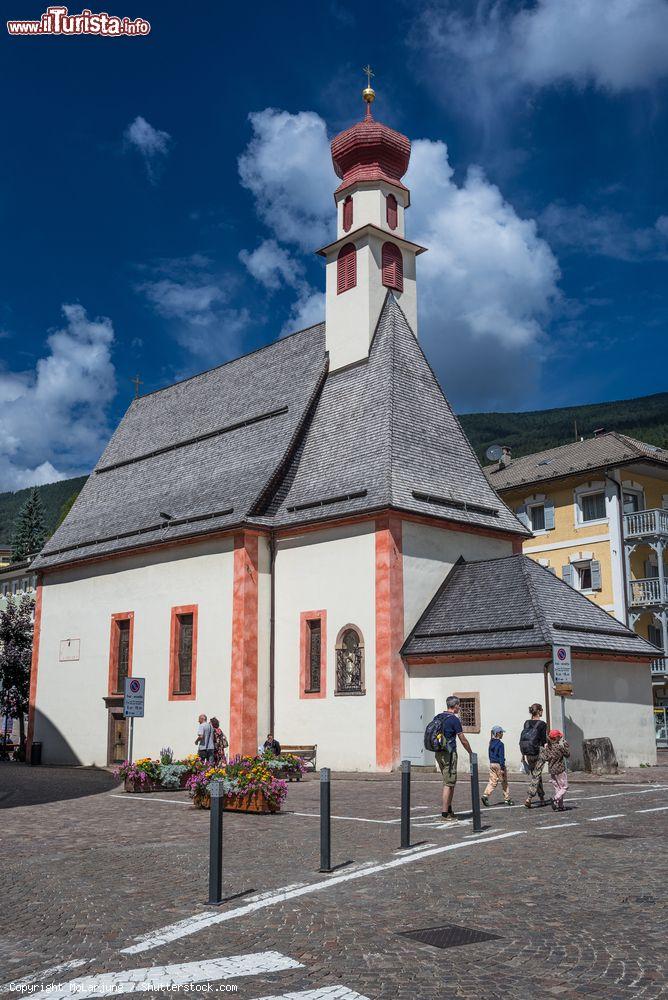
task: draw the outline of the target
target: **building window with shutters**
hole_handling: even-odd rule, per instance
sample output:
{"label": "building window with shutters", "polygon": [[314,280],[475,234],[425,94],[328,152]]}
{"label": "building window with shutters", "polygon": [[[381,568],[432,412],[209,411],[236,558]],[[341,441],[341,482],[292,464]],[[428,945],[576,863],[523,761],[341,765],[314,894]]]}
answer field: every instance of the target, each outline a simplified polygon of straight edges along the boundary
{"label": "building window with shutters", "polygon": [[590,593],[602,590],[600,561],[589,558],[575,561],[563,567],[562,572],[562,579],[575,589],[585,593]]}
{"label": "building window with shutters", "polygon": [[398,209],[396,197],[392,194],[389,194],[386,199],[386,215],[387,223],[390,229],[395,230],[398,224]]}
{"label": "building window with shutters", "polygon": [[349,232],[353,224],[353,200],[352,196],[348,195],[343,202],[343,228],[345,232]]}
{"label": "building window with shutters", "polygon": [[587,524],[600,523],[607,521],[605,488],[603,483],[590,483],[576,489],[575,498],[576,526]]}
{"label": "building window with shutters", "polygon": [[384,286],[399,291],[403,291],[403,261],[401,251],[397,245],[390,242],[385,242],[382,247],[382,282]]}
{"label": "building window with shutters", "polygon": [[524,502],[516,509],[517,518],[535,534],[544,533],[555,529],[555,511],[554,504],[551,498],[541,493],[525,498]]}
{"label": "building window with shutters", "polygon": [[172,608],[171,615],[170,640],[169,700],[194,700],[196,695],[197,639],[198,609],[196,605]]}
{"label": "building window with shutters", "polygon": [[125,678],[132,676],[132,663],[134,616],[134,612],[125,612],[112,615],[111,626],[108,684],[108,692],[110,696],[123,694]]}
{"label": "building window with shutters", "polygon": [[460,711],[459,715],[464,733],[479,733],[481,729],[480,716],[480,697],[479,692],[454,692],[454,695],[460,699]]}
{"label": "building window with shutters", "polygon": [[337,260],[337,295],[349,290],[356,286],[357,273],[356,262],[356,246],[352,243],[348,243],[343,246],[339,252]]}
{"label": "building window with shutters", "polygon": [[545,505],[541,503],[539,504],[533,504],[528,507],[529,519],[530,527],[534,533],[545,531]]}
{"label": "building window with shutters", "polygon": [[300,616],[300,698],[324,698],[326,694],[326,650],[327,646],[326,631],[326,610],[302,612]]}
{"label": "building window with shutters", "polygon": [[338,634],[336,645],[336,685],[335,692],[336,696],[347,695],[365,695],[364,656],[364,644],[361,631],[355,625],[347,624]]}

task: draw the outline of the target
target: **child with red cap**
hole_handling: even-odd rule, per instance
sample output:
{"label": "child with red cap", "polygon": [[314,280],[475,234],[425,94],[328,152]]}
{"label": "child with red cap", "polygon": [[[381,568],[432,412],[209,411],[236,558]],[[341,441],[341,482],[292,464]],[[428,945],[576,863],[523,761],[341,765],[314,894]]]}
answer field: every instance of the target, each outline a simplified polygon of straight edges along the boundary
{"label": "child with red cap", "polygon": [[533,772],[528,796],[525,802],[526,808],[531,808],[532,798],[536,793],[539,779],[544,765],[547,764],[551,784],[553,785],[554,791],[552,802],[552,809],[564,811],[564,796],[568,786],[567,774],[565,761],[570,755],[569,745],[560,730],[554,729],[548,732],[546,745],[540,749],[537,762]]}

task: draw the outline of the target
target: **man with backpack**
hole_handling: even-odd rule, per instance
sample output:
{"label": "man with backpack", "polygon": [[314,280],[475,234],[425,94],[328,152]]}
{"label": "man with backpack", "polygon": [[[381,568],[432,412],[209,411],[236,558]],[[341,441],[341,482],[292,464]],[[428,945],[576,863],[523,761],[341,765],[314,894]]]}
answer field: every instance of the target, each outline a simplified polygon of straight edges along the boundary
{"label": "man with backpack", "polygon": [[[541,804],[544,804],[545,796],[541,773],[543,764],[538,762],[541,749],[547,742],[547,724],[542,720],[543,708],[539,703],[534,703],[529,707],[530,719],[526,720],[520,736],[519,746],[522,756],[522,760],[532,777],[529,797],[526,803],[530,804],[532,794],[537,793]],[[539,768],[537,776],[533,774],[536,768]]]}
{"label": "man with backpack", "polygon": [[441,772],[443,781],[442,816],[447,822],[456,822],[456,817],[451,807],[457,778],[457,738],[470,756],[472,751],[469,743],[463,732],[462,722],[459,718],[460,699],[453,695],[446,698],[446,710],[435,717],[425,731],[425,748],[435,752],[436,761]]}

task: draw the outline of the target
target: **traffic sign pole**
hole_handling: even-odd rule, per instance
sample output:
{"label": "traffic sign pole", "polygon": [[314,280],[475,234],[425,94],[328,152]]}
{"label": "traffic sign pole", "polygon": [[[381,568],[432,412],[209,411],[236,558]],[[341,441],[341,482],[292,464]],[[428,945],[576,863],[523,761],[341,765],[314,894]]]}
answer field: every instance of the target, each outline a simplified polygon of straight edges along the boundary
{"label": "traffic sign pole", "polygon": [[132,763],[133,757],[133,746],[134,724],[134,716],[130,716],[129,724],[128,757],[129,762]]}

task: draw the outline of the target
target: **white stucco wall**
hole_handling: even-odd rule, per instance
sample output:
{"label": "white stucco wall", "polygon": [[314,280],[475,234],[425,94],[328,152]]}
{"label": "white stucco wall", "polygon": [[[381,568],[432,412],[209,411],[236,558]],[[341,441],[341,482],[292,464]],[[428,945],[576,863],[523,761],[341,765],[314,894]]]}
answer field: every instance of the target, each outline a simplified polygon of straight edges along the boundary
{"label": "white stucco wall", "polygon": [[462,556],[468,561],[494,558],[512,554],[512,540],[498,539],[481,535],[449,530],[438,527],[405,521],[403,525],[403,562],[405,630],[407,634],[413,627],[456,561]]}
{"label": "white stucco wall", "polygon": [[263,742],[270,728],[270,633],[271,603],[270,550],[268,539],[261,535],[258,540],[258,568],[259,572],[258,585],[258,694],[257,715],[258,745]]}
{"label": "white stucco wall", "polygon": [[[318,765],[347,770],[369,770],[375,768],[375,532],[372,523],[313,532],[278,542],[276,556],[275,733],[281,744],[318,744]],[[327,681],[325,698],[300,699],[300,612],[326,610]],[[365,696],[335,696],[335,644],[338,633],[346,624],[354,624],[362,631],[365,645]]]}
{"label": "white stucco wall", "polygon": [[[343,205],[349,194],[353,199],[353,223],[350,233],[369,222],[397,236],[404,237],[404,207],[408,196],[407,192],[383,182],[374,181],[372,182],[358,182],[336,195],[337,209],[337,240],[347,235],[343,227]],[[391,230],[387,223],[387,209],[386,198],[391,192],[397,200],[397,229]]]}
{"label": "white stucco wall", "polygon": [[[103,699],[108,693],[110,623],[112,614],[134,610],[133,675],[146,677],[146,717],[135,721],[134,756],[157,756],[162,746],[170,745],[178,756],[193,752],[198,713],[217,714],[225,731],[229,733],[229,709],[233,576],[233,541],[229,538],[113,560],[101,564],[47,574],[44,582],[36,700],[35,739],[43,741],[43,761],[105,765],[107,761],[108,713]],[[196,701],[168,701],[170,625],[171,607],[197,604],[198,610]],[[68,638],[80,639],[80,660],[59,663],[60,640]]]}

